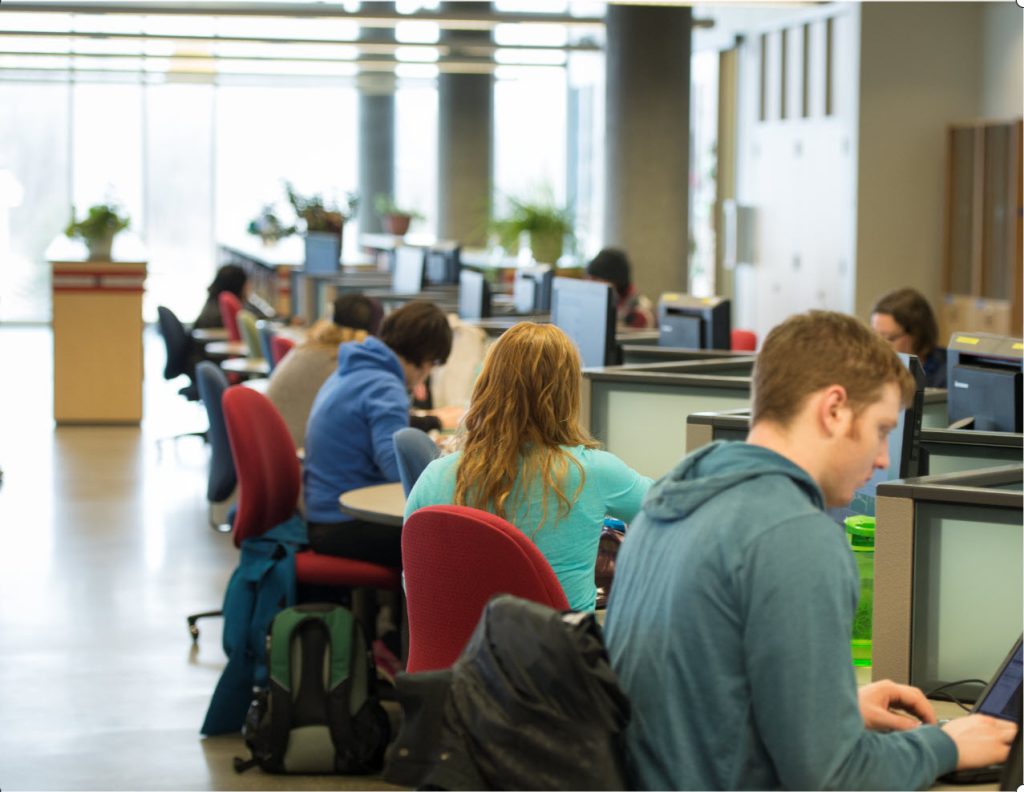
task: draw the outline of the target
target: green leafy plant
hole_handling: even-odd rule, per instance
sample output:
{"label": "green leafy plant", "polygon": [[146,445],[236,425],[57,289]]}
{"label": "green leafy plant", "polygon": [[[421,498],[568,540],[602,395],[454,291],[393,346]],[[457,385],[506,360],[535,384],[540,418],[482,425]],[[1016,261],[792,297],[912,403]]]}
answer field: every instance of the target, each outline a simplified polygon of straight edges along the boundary
{"label": "green leafy plant", "polygon": [[506,216],[492,221],[491,228],[497,235],[501,246],[510,252],[518,251],[520,235],[524,232],[529,233],[531,247],[537,260],[552,263],[561,255],[563,239],[573,231],[572,214],[570,210],[557,205],[550,190],[545,190],[534,200],[512,197],[507,198],[509,210]]}
{"label": "green leafy plant", "polygon": [[340,233],[344,224],[357,210],[359,199],[357,193],[347,192],[345,207],[333,202],[326,202],[320,193],[304,196],[296,192],[290,182],[284,182],[288,199],[296,214],[305,221],[305,232],[319,232]]}
{"label": "green leafy plant", "polygon": [[65,230],[65,234],[70,238],[80,237],[88,244],[111,239],[119,232],[130,225],[130,217],[120,214],[120,207],[113,203],[90,205],[85,217],[81,220],[76,220],[74,210],[72,208],[72,218]]}
{"label": "green leafy plant", "polygon": [[403,216],[415,220],[422,220],[424,215],[413,209],[403,208],[396,204],[391,196],[383,193],[380,193],[375,196],[374,204],[375,212],[380,216]]}
{"label": "green leafy plant", "polygon": [[265,243],[273,243],[296,232],[295,226],[287,226],[277,217],[273,204],[267,204],[262,209],[259,215],[250,222],[247,228],[248,233],[259,236]]}

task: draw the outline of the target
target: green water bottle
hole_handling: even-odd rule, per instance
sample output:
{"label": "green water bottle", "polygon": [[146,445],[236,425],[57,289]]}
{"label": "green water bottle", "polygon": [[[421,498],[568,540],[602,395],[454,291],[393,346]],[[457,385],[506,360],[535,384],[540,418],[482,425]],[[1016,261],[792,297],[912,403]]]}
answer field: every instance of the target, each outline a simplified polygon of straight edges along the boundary
{"label": "green water bottle", "polygon": [[851,650],[854,665],[869,667],[872,663],[872,631],[874,542],[875,532],[875,518],[871,516],[851,516],[844,520],[850,546],[854,554],[860,578],[860,594],[854,620],[851,641]]}

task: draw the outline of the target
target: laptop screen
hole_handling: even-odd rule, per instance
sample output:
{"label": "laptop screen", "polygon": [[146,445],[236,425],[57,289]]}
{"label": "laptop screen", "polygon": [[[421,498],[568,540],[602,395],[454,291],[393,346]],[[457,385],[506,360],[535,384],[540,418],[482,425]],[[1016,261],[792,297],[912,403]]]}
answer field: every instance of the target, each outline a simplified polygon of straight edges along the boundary
{"label": "laptop screen", "polygon": [[1022,669],[1024,665],[1022,658],[1022,641],[1018,640],[1014,648],[1006,659],[987,689],[975,711],[995,717],[1013,721],[1020,725],[1022,714]]}

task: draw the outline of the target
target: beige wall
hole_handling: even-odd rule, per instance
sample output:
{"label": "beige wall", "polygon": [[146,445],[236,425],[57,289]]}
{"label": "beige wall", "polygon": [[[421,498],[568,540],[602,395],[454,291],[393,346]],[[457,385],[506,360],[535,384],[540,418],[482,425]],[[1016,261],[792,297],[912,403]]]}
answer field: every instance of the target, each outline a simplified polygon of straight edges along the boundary
{"label": "beige wall", "polygon": [[1022,84],[1024,56],[1022,52],[1022,32],[1024,28],[1024,12],[1015,2],[986,2],[983,14],[983,41],[984,47],[982,101],[981,113],[985,118],[1002,119],[1021,116],[1024,112],[1024,88]]}
{"label": "beige wall", "polygon": [[987,3],[864,3],[861,12],[859,155],[857,183],[857,236],[855,313],[866,320],[873,302],[885,291],[907,285],[920,289],[934,304],[940,295],[946,180],[946,128],[949,123],[976,118],[981,112],[983,18]]}

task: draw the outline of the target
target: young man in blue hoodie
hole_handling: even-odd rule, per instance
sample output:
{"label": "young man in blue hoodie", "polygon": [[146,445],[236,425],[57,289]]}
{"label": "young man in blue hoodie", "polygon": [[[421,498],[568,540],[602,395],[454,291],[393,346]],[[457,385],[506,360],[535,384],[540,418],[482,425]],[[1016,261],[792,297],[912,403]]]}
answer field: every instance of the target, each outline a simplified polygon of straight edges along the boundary
{"label": "young man in blue hoodie", "polygon": [[443,364],[451,351],[452,333],[445,315],[433,302],[413,301],[386,316],[376,337],[340,345],[337,372],[328,378],[315,398],[306,428],[304,474],[305,500],[311,547],[318,552],[393,566],[401,566],[400,529],[365,523],[340,513],[338,497],[352,489],[400,480],[392,437],[397,430],[410,425],[410,390],[425,381],[435,364]]}
{"label": "young man in blue hoodie", "polygon": [[1005,760],[1015,724],[974,714],[937,728],[931,706],[918,689],[885,681],[858,689],[848,644],[859,592],[858,572],[842,530],[822,510],[847,503],[875,469],[888,467],[887,438],[914,389],[910,377],[888,344],[851,316],[814,311],[788,319],[768,335],[755,367],[751,430],[745,443],[715,443],[688,456],[650,490],[641,513],[632,523],[618,558],[605,635],[612,664],[633,706],[627,733],[627,771],[640,789],[911,789],[927,787],[943,772]]}

